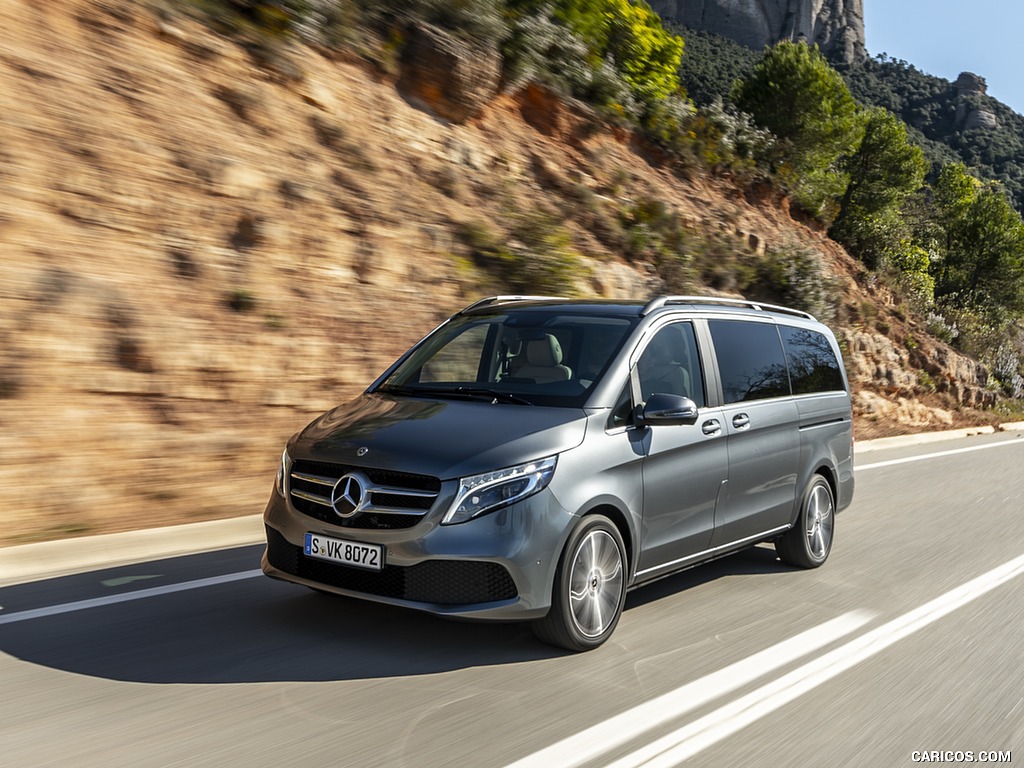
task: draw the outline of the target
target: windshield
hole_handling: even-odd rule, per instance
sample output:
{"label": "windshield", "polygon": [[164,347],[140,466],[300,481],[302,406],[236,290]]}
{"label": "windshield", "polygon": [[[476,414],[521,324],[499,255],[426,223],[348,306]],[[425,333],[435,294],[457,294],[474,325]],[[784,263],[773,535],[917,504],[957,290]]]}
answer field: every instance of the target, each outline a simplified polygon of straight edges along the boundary
{"label": "windshield", "polygon": [[532,310],[457,317],[434,333],[379,386],[379,391],[424,396],[489,399],[497,402],[574,407],[582,406],[594,385],[604,373],[636,323],[636,318],[610,317]]}

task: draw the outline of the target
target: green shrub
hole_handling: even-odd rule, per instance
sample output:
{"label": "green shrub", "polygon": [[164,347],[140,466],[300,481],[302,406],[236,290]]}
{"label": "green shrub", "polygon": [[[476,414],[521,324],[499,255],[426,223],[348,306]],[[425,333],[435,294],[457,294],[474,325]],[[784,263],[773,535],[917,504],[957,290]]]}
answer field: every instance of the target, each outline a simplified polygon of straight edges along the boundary
{"label": "green shrub", "polygon": [[499,244],[498,234],[485,222],[478,219],[458,223],[455,228],[455,235],[475,254],[496,250]]}
{"label": "green shrub", "polygon": [[887,281],[901,297],[908,301],[915,310],[922,313],[928,311],[934,304],[935,281],[931,274],[931,260],[928,252],[906,240],[901,240],[884,253],[881,265],[881,270]]}
{"label": "green shrub", "polygon": [[231,291],[226,298],[226,303],[233,311],[241,313],[252,311],[257,305],[256,299],[252,292],[246,289],[240,288]]}
{"label": "green shrub", "polygon": [[183,4],[192,6],[208,18],[223,32],[252,41],[283,38],[291,36],[309,13],[310,7],[308,0],[182,0]]}
{"label": "green shrub", "polygon": [[928,393],[934,393],[937,388],[936,380],[926,371],[920,370],[917,376],[919,389]]}
{"label": "green shrub", "polygon": [[486,224],[477,220],[460,224],[456,231],[458,238],[469,247],[476,265],[494,277],[499,284],[499,290],[510,290],[514,292],[572,295],[576,292],[577,281],[587,278],[588,273],[579,254],[573,247],[570,233],[555,216],[539,210],[512,216],[508,238],[503,238]]}
{"label": "green shrub", "polygon": [[839,292],[833,280],[827,275],[820,253],[800,244],[792,243],[768,250],[757,271],[757,283],[752,287],[757,293],[766,292],[786,306],[805,311],[826,322],[835,317],[835,307],[831,297]]}
{"label": "green shrub", "polygon": [[498,256],[505,264],[504,276],[507,283],[512,289],[519,291],[572,295],[576,293],[576,281],[588,275],[578,252],[573,248],[570,234],[561,223],[549,214],[537,210],[520,217],[513,227],[510,239]]}

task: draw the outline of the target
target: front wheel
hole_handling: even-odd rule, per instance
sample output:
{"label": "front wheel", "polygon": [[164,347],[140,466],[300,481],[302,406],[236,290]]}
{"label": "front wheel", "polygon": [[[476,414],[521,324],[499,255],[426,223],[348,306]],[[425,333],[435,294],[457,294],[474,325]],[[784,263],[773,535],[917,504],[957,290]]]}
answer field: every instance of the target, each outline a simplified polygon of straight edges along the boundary
{"label": "front wheel", "polygon": [[556,572],[550,612],[543,618],[533,624],[534,633],[544,642],[575,651],[591,650],[604,643],[616,628],[624,606],[627,580],[625,547],[619,531],[609,519],[600,515],[583,517],[570,536]]}
{"label": "front wheel", "polygon": [[780,558],[784,563],[802,568],[815,568],[823,564],[831,551],[834,531],[835,503],[830,484],[820,475],[815,475],[804,492],[800,513],[795,525],[775,543],[775,547]]}

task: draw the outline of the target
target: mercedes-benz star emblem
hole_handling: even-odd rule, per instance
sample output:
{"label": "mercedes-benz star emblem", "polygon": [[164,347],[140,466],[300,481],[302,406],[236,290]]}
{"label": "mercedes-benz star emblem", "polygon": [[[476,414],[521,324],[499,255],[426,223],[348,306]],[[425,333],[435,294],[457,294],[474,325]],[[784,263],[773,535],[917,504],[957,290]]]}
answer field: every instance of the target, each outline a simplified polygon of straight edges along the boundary
{"label": "mercedes-benz star emblem", "polygon": [[363,473],[353,472],[343,475],[334,485],[331,496],[331,505],[337,515],[342,518],[348,518],[361,511],[366,503],[366,490],[369,485],[369,481]]}
{"label": "mercedes-benz star emblem", "polygon": [[361,447],[357,449],[356,454],[357,456],[362,457],[366,455],[369,451],[370,450],[366,447]]}

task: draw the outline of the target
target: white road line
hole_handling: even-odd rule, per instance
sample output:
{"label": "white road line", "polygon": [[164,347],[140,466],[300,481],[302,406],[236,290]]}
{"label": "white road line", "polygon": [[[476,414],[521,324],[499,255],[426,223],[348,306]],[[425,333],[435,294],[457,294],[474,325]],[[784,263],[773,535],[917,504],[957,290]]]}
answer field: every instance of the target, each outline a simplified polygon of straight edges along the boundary
{"label": "white road line", "polygon": [[1017,438],[1000,442],[932,453],[892,460],[872,463],[855,467],[855,471],[861,471],[942,457],[975,451],[997,448],[1015,444],[1024,443],[1024,438]]}
{"label": "white road line", "polygon": [[847,643],[817,659],[610,764],[606,768],[668,768],[673,767],[876,654],[1010,580],[1024,573],[1023,555],[948,592],[936,599]]}
{"label": "white road line", "polygon": [[865,611],[852,611],[788,639],[709,675],[656,698],[517,761],[507,768],[573,768],[633,739],[646,731],[727,694],[860,628],[875,616]]}
{"label": "white road line", "polygon": [[136,600],[238,581],[264,575],[261,570],[257,569],[180,583],[168,585],[68,603],[17,612],[0,616],[0,625],[40,618]]}

